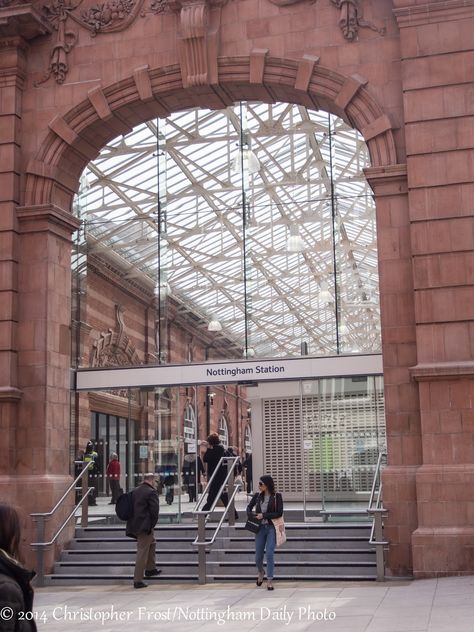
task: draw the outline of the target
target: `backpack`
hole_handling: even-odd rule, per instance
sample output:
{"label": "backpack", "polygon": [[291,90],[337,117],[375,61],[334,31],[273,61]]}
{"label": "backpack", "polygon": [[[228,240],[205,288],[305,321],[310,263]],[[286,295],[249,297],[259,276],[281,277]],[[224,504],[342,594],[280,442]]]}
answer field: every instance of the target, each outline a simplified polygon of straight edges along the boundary
{"label": "backpack", "polygon": [[118,497],[115,507],[115,511],[118,518],[123,521],[127,521],[133,517],[133,502],[132,491],[123,493]]}

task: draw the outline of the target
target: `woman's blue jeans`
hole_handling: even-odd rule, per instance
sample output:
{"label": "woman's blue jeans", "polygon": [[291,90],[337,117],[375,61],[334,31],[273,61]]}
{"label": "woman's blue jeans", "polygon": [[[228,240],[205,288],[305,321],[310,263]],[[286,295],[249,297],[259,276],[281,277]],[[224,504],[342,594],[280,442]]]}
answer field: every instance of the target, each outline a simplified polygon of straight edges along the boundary
{"label": "woman's blue jeans", "polygon": [[259,572],[263,573],[264,569],[263,564],[265,548],[266,548],[267,570],[266,575],[268,579],[273,579],[274,567],[274,553],[276,545],[276,533],[273,524],[270,523],[261,525],[256,535],[256,552],[255,559],[257,568]]}

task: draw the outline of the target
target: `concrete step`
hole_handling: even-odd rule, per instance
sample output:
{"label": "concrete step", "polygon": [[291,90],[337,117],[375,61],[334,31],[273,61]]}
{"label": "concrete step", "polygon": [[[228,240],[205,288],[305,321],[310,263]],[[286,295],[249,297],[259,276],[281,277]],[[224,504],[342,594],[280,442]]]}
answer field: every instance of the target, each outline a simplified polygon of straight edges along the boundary
{"label": "concrete step", "polygon": [[[307,537],[312,536],[350,537],[359,536],[369,538],[370,526],[366,524],[339,524],[317,523],[312,524],[304,523],[292,523],[286,525],[287,536]],[[100,526],[81,528],[76,529],[76,538],[92,538],[108,539],[110,537],[125,537],[125,526],[104,525]],[[176,537],[195,538],[197,533],[197,522],[190,525],[161,525],[155,528],[154,532],[156,538],[170,538],[175,539]],[[244,528],[244,523],[237,523],[235,527],[223,526],[219,533],[220,538],[231,535],[238,535],[252,537],[251,533]],[[206,533],[212,536],[216,526],[207,524]]]}
{"label": "concrete step", "polygon": [[[285,574],[290,574],[294,576],[305,576],[309,574],[316,576],[326,573],[341,576],[350,576],[354,574],[375,576],[375,562],[361,562],[353,563],[345,561],[317,561],[275,560],[275,577]],[[59,575],[63,574],[67,575],[78,574],[85,576],[98,574],[115,576],[128,575],[132,576],[135,563],[134,561],[122,561],[115,563],[94,562],[60,562],[55,565],[54,574]],[[207,564],[207,573],[212,576],[216,576],[224,574],[234,575],[236,578],[243,574],[255,573],[255,564],[253,560],[241,561],[236,560],[227,562],[209,560]],[[177,575],[183,576],[197,574],[198,570],[198,562],[189,561],[185,563],[158,560],[158,566],[162,571],[162,576]]]}
{"label": "concrete step", "polygon": [[[350,549],[340,550],[316,548],[312,549],[303,548],[295,549],[287,549],[286,545],[276,551],[276,556],[283,560],[289,558],[299,561],[321,561],[328,560],[355,562],[360,561],[374,561],[375,552],[370,549]],[[119,565],[123,562],[135,562],[136,556],[136,548],[130,547],[126,549],[113,549],[103,550],[91,549],[83,550],[79,549],[65,550],[61,559],[61,563],[92,562],[100,561]],[[253,562],[255,555],[255,548],[237,549],[230,549],[220,548],[215,546],[207,550],[209,561],[223,561],[236,560]],[[183,551],[179,549],[168,549],[161,551],[157,550],[157,564],[167,561],[173,562],[178,561],[186,562],[197,560],[197,547],[192,551]]]}
{"label": "concrete step", "polygon": [[[301,537],[297,536],[293,536],[287,530],[287,540],[284,546],[284,550],[305,547],[312,548],[321,546],[327,549],[331,548],[337,550],[349,548],[356,548],[364,550],[369,548],[368,540],[370,536],[358,536],[354,537],[344,536],[340,537],[336,536],[332,537],[328,536],[307,536]],[[216,539],[216,543],[218,543],[220,548],[231,549],[237,548],[248,549],[255,549],[255,538],[251,536],[230,536]]]}
{"label": "concrete step", "polygon": [[[111,575],[97,574],[84,575],[77,573],[71,574],[52,574],[45,577],[45,586],[62,586],[95,585],[99,586],[110,585],[131,585],[133,581],[133,574]],[[293,581],[374,581],[376,578],[375,574],[333,574],[327,568],[324,573],[316,575],[309,574],[305,575],[295,574],[289,574],[287,570],[283,573],[279,574],[276,582]],[[169,584],[198,583],[198,574],[188,574],[170,573],[161,575],[156,578],[150,578],[145,581],[149,584]],[[254,571],[237,576],[231,574],[207,575],[207,582],[239,582],[255,586],[256,573]]]}
{"label": "concrete step", "polygon": [[[276,577],[291,579],[376,579],[375,554],[368,543],[369,527],[366,523],[313,523],[294,522],[286,523],[287,543],[276,552]],[[136,541],[125,536],[125,525],[104,524],[77,529],[77,536],[69,545],[47,580],[48,584],[71,584],[130,583],[132,579],[136,556]],[[223,526],[214,545],[207,550],[207,567],[208,581],[244,580],[255,582],[255,536],[244,528],[243,522],[231,527]],[[157,543],[157,564],[163,574],[149,581],[168,582],[196,582],[198,578],[198,548],[192,544],[197,534],[197,523],[158,525],[154,532]],[[209,540],[215,532],[215,525],[209,523],[206,527],[206,536]]]}

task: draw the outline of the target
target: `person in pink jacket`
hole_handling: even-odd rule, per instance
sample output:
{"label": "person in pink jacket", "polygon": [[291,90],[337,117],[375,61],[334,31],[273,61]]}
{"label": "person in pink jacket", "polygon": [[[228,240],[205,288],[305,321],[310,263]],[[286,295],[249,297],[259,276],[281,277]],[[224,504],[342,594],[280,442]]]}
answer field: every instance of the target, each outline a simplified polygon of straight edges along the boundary
{"label": "person in pink jacket", "polygon": [[107,467],[106,473],[109,483],[112,497],[109,504],[115,504],[120,493],[120,463],[118,459],[118,455],[115,453],[110,454],[110,460]]}

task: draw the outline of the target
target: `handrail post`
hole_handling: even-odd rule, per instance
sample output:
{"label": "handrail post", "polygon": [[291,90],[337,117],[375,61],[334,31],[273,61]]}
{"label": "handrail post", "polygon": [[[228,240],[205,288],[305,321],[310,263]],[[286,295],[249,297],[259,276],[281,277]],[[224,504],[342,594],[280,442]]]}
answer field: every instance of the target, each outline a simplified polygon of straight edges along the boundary
{"label": "handrail post", "polygon": [[376,559],[377,577],[377,581],[384,581],[385,579],[384,549],[383,534],[383,519],[382,512],[376,512],[374,516],[375,524]]}
{"label": "handrail post", "polygon": [[206,542],[205,531],[206,515],[203,513],[199,513],[198,516],[198,578],[199,584],[206,584]]}
{"label": "handrail post", "polygon": [[[228,514],[227,519],[228,517],[228,526],[235,526],[235,502],[233,497],[234,485],[234,472],[229,478],[228,487],[228,497],[232,499],[229,504]],[[231,472],[234,468],[235,462],[234,464],[229,458],[227,461],[227,473]]]}
{"label": "handrail post", "polygon": [[[88,513],[89,497],[82,503],[81,512],[81,527],[85,529],[88,525]],[[82,484],[81,497],[88,495],[88,470],[85,470],[82,475],[82,481],[81,479]]]}
{"label": "handrail post", "polygon": [[[44,586],[44,548],[39,546],[36,550],[37,563],[37,567],[36,584],[39,588]],[[36,529],[38,542],[45,542],[45,520],[44,516],[40,515],[36,517],[37,526]]]}

